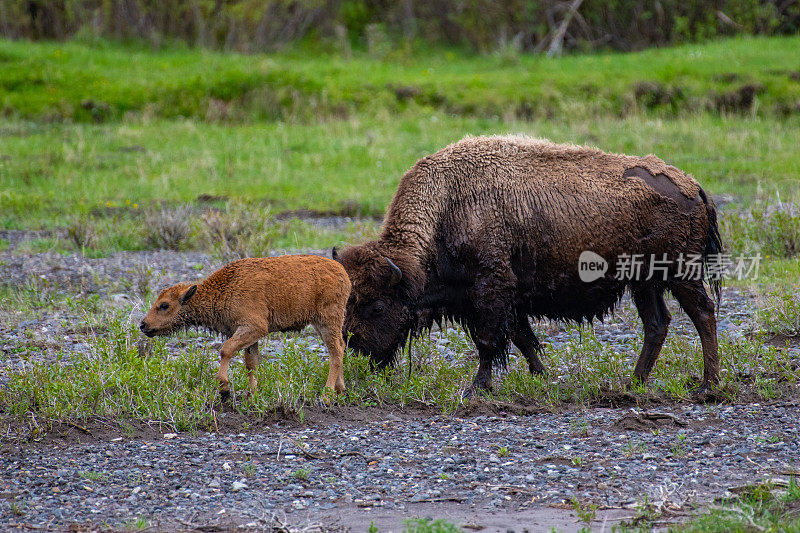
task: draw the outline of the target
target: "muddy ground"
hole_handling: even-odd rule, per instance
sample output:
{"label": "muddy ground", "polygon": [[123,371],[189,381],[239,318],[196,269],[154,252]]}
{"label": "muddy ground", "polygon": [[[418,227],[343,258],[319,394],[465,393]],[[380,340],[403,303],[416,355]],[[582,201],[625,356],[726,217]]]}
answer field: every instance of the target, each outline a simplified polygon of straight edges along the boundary
{"label": "muddy ground", "polygon": [[[233,411],[219,413],[219,431],[174,434],[169,427],[142,422],[123,432],[115,421],[98,419],[86,425],[57,425],[41,440],[22,442],[1,435],[0,528],[43,531],[107,529],[196,530],[204,531],[284,528],[311,531],[366,531],[372,523],[381,531],[401,531],[408,518],[444,518],[472,531],[576,531],[585,525],[578,514],[599,532],[623,521],[634,523],[659,513],[657,524],[682,519],[716,499],[733,495],[752,484],[770,480],[780,486],[797,470],[796,458],[800,456],[800,402],[794,397],[780,401],[730,405],[661,403],[646,410],[625,399],[599,407],[568,406],[554,410],[476,399],[447,417],[434,407],[308,409],[303,420],[277,414],[265,420],[250,420]],[[15,235],[8,250],[0,252],[0,280],[13,285],[34,284],[42,292],[65,289],[83,297],[97,295],[102,305],[131,305],[146,287],[153,291],[177,280],[204,276],[220,263],[201,253],[125,252],[101,259],[55,254],[19,255],[14,245],[27,237]],[[56,355],[87,349],[78,314],[39,312],[33,318],[4,307],[0,334],[0,386],[23,365],[23,354],[56,363]],[[744,290],[725,289],[718,327],[732,336],[746,335],[751,328],[756,295]],[[627,301],[612,319],[596,328],[598,339],[614,344],[639,331],[636,314]],[[684,314],[673,308],[675,335],[696,335]],[[547,343],[558,344],[572,335],[557,324],[546,325]],[[781,343],[795,359],[799,348],[792,338]],[[281,348],[275,341],[265,351]],[[593,519],[589,506],[598,506]]]}

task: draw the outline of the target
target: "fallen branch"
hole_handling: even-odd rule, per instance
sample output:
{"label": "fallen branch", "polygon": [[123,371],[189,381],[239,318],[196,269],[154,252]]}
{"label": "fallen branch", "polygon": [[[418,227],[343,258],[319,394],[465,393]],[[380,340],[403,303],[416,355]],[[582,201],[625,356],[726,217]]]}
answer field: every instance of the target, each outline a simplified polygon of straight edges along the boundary
{"label": "fallen branch", "polygon": [[461,503],[465,501],[465,498],[454,496],[450,497],[435,497],[422,499],[410,500],[399,500],[405,503],[418,503],[441,502],[452,502]]}
{"label": "fallen branch", "polygon": [[547,57],[552,57],[555,55],[560,55],[565,34],[568,26],[581,4],[583,0],[574,0],[569,10],[562,21],[556,33],[551,42],[547,52]]}

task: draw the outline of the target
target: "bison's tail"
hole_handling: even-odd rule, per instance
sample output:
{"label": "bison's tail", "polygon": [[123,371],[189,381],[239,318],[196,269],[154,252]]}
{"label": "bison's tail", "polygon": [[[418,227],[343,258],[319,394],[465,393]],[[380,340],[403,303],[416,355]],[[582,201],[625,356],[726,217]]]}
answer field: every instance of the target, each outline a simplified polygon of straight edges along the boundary
{"label": "bison's tail", "polygon": [[[718,226],[717,211],[713,201],[709,199],[704,191],[700,189],[699,194],[706,206],[708,222],[708,229],[705,249],[703,255],[703,261],[707,271],[709,256],[723,253],[723,246]],[[714,276],[710,276],[708,280],[718,304],[718,306],[721,298],[721,273],[715,272]]]}

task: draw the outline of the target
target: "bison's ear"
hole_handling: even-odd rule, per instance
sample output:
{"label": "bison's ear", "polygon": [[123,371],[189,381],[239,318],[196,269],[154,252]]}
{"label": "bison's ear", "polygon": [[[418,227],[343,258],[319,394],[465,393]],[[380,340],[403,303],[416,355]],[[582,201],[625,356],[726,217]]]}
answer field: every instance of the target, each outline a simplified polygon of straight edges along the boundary
{"label": "bison's ear", "polygon": [[387,257],[385,258],[392,272],[391,280],[390,281],[389,286],[393,286],[400,282],[403,275],[401,269],[396,265]]}
{"label": "bison's ear", "polygon": [[182,306],[183,305],[187,303],[194,295],[197,289],[197,285],[193,285],[184,293],[180,296],[179,300]]}
{"label": "bison's ear", "polygon": [[332,248],[331,255],[332,259],[338,261],[339,255],[336,247],[335,246]]}

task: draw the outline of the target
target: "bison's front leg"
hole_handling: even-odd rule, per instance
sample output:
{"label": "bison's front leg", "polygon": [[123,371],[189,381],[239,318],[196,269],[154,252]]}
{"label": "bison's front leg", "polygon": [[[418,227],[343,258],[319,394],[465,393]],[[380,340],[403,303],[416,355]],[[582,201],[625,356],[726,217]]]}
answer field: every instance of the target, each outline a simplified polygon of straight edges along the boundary
{"label": "bison's front leg", "polygon": [[226,401],[230,396],[228,372],[230,362],[234,355],[245,347],[248,347],[255,343],[266,334],[266,332],[249,326],[240,326],[230,338],[224,342],[221,351],[220,367],[216,377],[220,383],[220,394],[223,401]]}
{"label": "bison's front leg", "polygon": [[496,267],[483,272],[476,282],[471,295],[473,303],[473,313],[468,325],[479,354],[479,367],[471,387],[465,391],[464,396],[468,397],[477,392],[492,392],[492,367],[499,361],[503,361],[508,347],[508,326],[510,322],[513,285],[513,274],[501,275],[503,271],[502,267]]}

